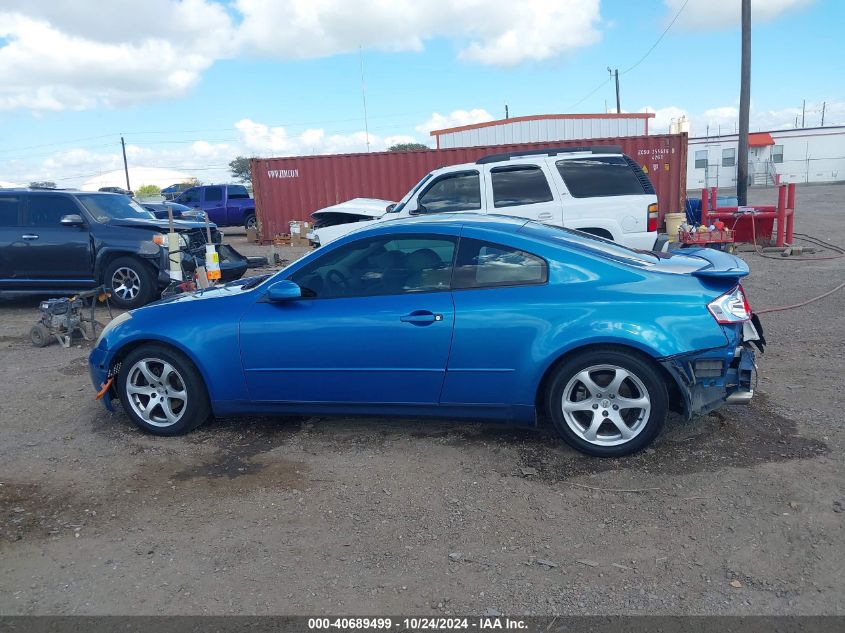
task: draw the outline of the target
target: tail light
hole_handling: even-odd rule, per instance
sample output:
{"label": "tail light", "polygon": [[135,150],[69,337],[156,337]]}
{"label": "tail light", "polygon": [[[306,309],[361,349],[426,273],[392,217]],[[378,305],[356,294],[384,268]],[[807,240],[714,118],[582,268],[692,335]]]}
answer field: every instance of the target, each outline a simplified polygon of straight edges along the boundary
{"label": "tail light", "polygon": [[741,285],[737,285],[733,290],[720,296],[708,304],[708,309],[719,324],[732,324],[739,323],[750,320],[752,313],[751,309]]}
{"label": "tail light", "polygon": [[647,228],[647,232],[652,232],[657,231],[658,227],[659,216],[658,211],[658,206],[657,202],[652,204],[648,205]]}

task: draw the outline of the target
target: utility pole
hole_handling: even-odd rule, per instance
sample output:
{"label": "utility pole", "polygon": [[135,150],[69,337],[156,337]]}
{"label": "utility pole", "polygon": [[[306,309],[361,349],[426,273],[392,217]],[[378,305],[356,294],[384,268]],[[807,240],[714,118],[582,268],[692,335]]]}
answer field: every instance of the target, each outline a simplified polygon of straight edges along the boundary
{"label": "utility pole", "polygon": [[505,104],[505,119],[509,119],[509,109],[507,104]]}
{"label": "utility pole", "polygon": [[748,170],[748,151],[750,91],[751,41],[751,0],[742,0],[741,11],[741,74],[739,120],[739,130],[737,168],[737,190],[738,206],[747,206]]}
{"label": "utility pole", "polygon": [[821,113],[821,122],[820,126],[822,127],[824,126],[824,122],[825,110],[826,102],[823,102]]}
{"label": "utility pole", "polygon": [[370,145],[368,129],[368,125],[367,108],[365,92],[364,70],[362,48],[363,47],[359,46],[359,58],[360,66],[361,86],[362,94],[363,110],[365,129],[366,144],[367,152],[370,152]]}
{"label": "utility pole", "polygon": [[126,182],[126,189],[131,191],[126,154],[125,143],[123,136],[121,136],[121,141],[123,157],[124,166]]}
{"label": "utility pole", "polygon": [[805,126],[805,116],[806,100],[802,100],[802,108],[801,123],[801,127],[804,128]]}
{"label": "utility pole", "polygon": [[621,113],[620,97],[619,82],[618,72],[618,68],[613,70],[609,67],[607,67],[608,72],[610,73],[611,77],[615,77],[616,104],[616,112]]}

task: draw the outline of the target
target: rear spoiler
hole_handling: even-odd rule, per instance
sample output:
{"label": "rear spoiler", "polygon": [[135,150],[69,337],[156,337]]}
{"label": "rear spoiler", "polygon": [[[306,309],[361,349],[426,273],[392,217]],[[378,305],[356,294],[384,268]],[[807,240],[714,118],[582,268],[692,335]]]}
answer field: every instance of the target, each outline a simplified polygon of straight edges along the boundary
{"label": "rear spoiler", "polygon": [[685,250],[682,254],[699,258],[705,261],[706,265],[700,269],[692,272],[693,276],[712,278],[740,278],[749,275],[749,267],[744,261],[730,254],[713,249],[705,248]]}

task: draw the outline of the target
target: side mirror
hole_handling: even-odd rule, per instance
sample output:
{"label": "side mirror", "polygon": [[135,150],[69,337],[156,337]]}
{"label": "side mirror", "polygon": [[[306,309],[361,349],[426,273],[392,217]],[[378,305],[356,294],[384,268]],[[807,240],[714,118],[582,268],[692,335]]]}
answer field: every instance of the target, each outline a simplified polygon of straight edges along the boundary
{"label": "side mirror", "polygon": [[393,211],[397,205],[398,204],[394,203],[387,206],[385,211],[387,212],[385,213],[389,213],[393,212]]}
{"label": "side mirror", "polygon": [[299,285],[292,281],[288,280],[282,280],[270,286],[267,293],[267,299],[272,302],[283,302],[301,298],[302,296],[302,290]]}
{"label": "side mirror", "polygon": [[70,214],[61,217],[60,220],[61,225],[66,226],[80,226],[84,225],[84,221],[81,215],[75,214]]}

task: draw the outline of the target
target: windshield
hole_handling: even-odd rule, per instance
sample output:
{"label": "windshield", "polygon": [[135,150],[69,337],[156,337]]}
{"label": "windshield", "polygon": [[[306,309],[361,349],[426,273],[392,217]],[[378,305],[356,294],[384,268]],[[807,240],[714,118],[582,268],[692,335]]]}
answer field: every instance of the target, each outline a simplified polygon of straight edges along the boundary
{"label": "windshield", "polygon": [[401,200],[394,208],[387,212],[389,213],[398,213],[404,208],[411,197],[433,176],[429,173],[424,176]]}
{"label": "windshield", "polygon": [[93,194],[77,194],[77,198],[98,223],[106,223],[113,219],[155,219],[155,215],[127,196],[114,194]]}

